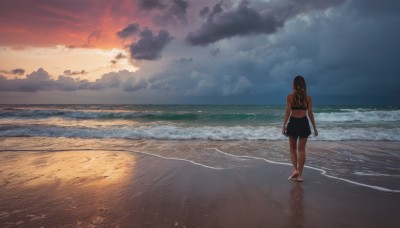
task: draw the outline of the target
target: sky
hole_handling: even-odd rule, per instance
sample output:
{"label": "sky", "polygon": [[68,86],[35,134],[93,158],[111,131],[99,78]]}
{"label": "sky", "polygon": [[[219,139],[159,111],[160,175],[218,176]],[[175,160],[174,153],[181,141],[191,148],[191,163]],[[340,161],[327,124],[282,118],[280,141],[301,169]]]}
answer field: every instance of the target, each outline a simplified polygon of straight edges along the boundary
{"label": "sky", "polygon": [[31,104],[79,104],[83,103],[134,104],[284,104],[287,94],[292,92],[292,80],[297,75],[302,75],[307,80],[307,93],[313,97],[314,104],[400,105],[400,67],[400,0],[221,0],[217,1],[171,0],[0,0],[0,103]]}

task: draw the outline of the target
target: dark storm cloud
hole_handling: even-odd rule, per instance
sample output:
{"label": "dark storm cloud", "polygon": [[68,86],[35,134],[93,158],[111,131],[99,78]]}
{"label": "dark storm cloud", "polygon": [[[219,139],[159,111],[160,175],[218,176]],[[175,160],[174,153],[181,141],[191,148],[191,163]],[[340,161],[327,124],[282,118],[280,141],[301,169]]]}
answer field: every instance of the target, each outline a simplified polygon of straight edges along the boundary
{"label": "dark storm cloud", "polygon": [[156,9],[161,10],[159,9],[164,10],[169,13],[176,16],[181,17],[186,16],[186,12],[189,4],[186,0],[141,0],[137,1],[137,4],[140,9],[147,10],[154,10]]}
{"label": "dark storm cloud", "polygon": [[5,77],[0,75],[0,91],[11,91],[30,92],[56,90],[66,91],[89,90],[100,90],[112,88],[121,88],[125,91],[135,91],[147,87],[147,81],[141,79],[137,79],[135,73],[124,70],[117,72],[112,72],[102,75],[101,78],[93,82],[86,80],[75,79],[69,76],[73,74],[73,72],[67,70],[65,75],[60,75],[57,80],[52,79],[46,71],[41,68],[27,75],[25,79],[8,79]]}
{"label": "dark storm cloud", "polygon": [[243,1],[235,8],[224,10],[221,5],[221,3],[215,4],[212,10],[208,15],[207,19],[198,30],[189,33],[186,40],[192,45],[206,45],[226,38],[255,34],[271,34],[276,32],[278,28],[282,27],[287,20],[299,14],[313,10],[320,9],[325,9],[343,2],[346,0],[305,0],[301,1],[295,0],[282,0],[278,1],[273,1],[262,4],[263,8],[260,10],[251,7],[248,1]]}
{"label": "dark storm cloud", "polygon": [[21,68],[17,68],[10,71],[2,70],[0,70],[0,73],[9,74],[19,75],[23,75],[25,72],[25,70]]}
{"label": "dark storm cloud", "polygon": [[132,59],[141,60],[156,60],[161,58],[161,52],[170,41],[173,38],[169,35],[168,31],[164,30],[159,31],[158,35],[154,35],[150,29],[146,28],[140,33],[140,39],[136,42],[132,43],[129,47]]}
{"label": "dark storm cloud", "polygon": [[[229,42],[213,44],[211,50],[196,47],[192,49],[201,50],[202,55],[194,52],[190,55],[197,59],[190,64],[171,64],[165,67],[149,79],[150,87],[157,91],[162,91],[166,94],[175,94],[189,103],[198,97],[202,97],[202,102],[206,103],[213,102],[218,98],[225,99],[221,102],[235,103],[238,96],[243,102],[278,104],[283,104],[287,94],[291,92],[291,86],[294,76],[303,74],[307,83],[308,91],[316,104],[399,104],[399,92],[400,80],[398,66],[398,60],[400,33],[400,14],[382,12],[400,12],[400,4],[393,1],[384,1],[391,6],[379,7],[368,6],[356,7],[363,4],[363,0],[355,0],[322,12],[315,11],[308,13],[306,17],[295,17],[285,23],[285,28],[271,36],[249,36],[244,39],[233,39]],[[209,53],[216,48],[223,49],[218,58],[210,58]],[[181,56],[186,56],[187,50],[182,46]]]}
{"label": "dark storm cloud", "polygon": [[174,15],[178,17],[179,19],[186,20],[186,13],[188,6],[188,2],[185,0],[172,0],[170,5],[169,12],[169,13]]}
{"label": "dark storm cloud", "polygon": [[117,36],[122,39],[124,39],[136,34],[139,32],[140,32],[140,28],[139,24],[130,24],[122,30],[118,32],[117,31]]}
{"label": "dark storm cloud", "polygon": [[163,0],[165,1],[159,0],[138,0],[137,5],[140,10],[154,11],[153,21],[159,25],[165,25],[169,23],[183,22],[186,23],[187,21],[187,11],[189,4],[187,0]]}
{"label": "dark storm cloud", "polygon": [[202,18],[207,16],[210,10],[209,7],[205,6],[207,7],[205,7],[201,10],[200,10],[199,15],[201,18],[202,16]]}
{"label": "dark storm cloud", "polygon": [[139,9],[148,10],[164,8],[165,6],[164,1],[160,0],[138,0],[137,3],[137,5],[141,8]]}
{"label": "dark storm cloud", "polygon": [[207,19],[207,23],[211,23],[213,20],[215,15],[222,12],[223,11],[222,6],[222,2],[220,3],[218,3],[214,5],[212,10]]}
{"label": "dark storm cloud", "polygon": [[[134,39],[133,35],[135,35],[140,31],[138,35],[140,38],[129,45],[130,55],[131,53],[131,59],[142,60],[156,60],[161,58],[161,52],[170,41],[172,38],[167,30],[160,30],[157,36],[148,28],[143,28],[142,32],[138,24],[131,24],[116,34],[122,39],[130,37]],[[112,64],[116,64],[118,60],[126,57],[121,53],[116,56],[114,60],[110,60]]]}

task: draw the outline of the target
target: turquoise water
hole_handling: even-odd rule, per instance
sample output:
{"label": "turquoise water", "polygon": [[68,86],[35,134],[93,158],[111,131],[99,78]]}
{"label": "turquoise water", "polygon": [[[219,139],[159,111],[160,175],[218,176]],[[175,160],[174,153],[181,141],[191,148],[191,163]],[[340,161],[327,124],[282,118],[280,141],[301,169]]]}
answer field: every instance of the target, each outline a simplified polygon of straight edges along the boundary
{"label": "turquoise water", "polygon": [[[197,105],[1,105],[0,110],[0,137],[11,136],[28,136],[102,138],[163,139],[201,139],[224,140],[246,139],[253,140],[284,140],[285,136],[280,135],[285,106]],[[343,140],[381,140],[400,141],[400,107],[394,106],[314,106],[314,113],[320,135],[312,140],[338,141]]]}

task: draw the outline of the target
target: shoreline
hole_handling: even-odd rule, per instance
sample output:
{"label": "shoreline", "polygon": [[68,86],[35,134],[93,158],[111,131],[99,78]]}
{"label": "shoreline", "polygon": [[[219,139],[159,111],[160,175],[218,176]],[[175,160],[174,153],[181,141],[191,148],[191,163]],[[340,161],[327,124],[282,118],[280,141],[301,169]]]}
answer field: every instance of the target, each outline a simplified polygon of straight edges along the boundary
{"label": "shoreline", "polygon": [[[153,140],[105,139],[101,140],[95,139],[87,139],[36,137],[8,137],[0,139],[2,146],[0,153],[10,151],[17,153],[75,152],[80,151],[85,151],[89,153],[96,151],[105,151],[119,153],[132,153],[157,157],[162,159],[182,161],[206,168],[217,170],[246,166],[261,165],[268,163],[291,166],[291,162],[288,153],[289,147],[286,141],[252,141],[244,140],[226,141],[204,140]],[[398,168],[399,161],[398,148],[400,148],[400,142],[378,141],[351,141],[329,142],[310,141],[307,146],[307,161],[304,169],[312,169],[327,177],[379,191],[400,193],[400,186],[398,180],[400,176]],[[20,143],[23,138],[24,144]]]}
{"label": "shoreline", "polygon": [[[286,180],[291,172],[291,167],[262,162],[254,166],[217,170],[209,169],[185,162],[129,152],[99,151],[55,152],[0,152],[1,195],[0,200],[0,225],[5,227],[17,225],[54,227],[67,226],[98,226],[125,227],[134,225],[136,227],[250,227],[264,226],[287,227],[382,227],[395,227],[400,225],[397,213],[400,208],[399,193],[387,193],[365,188],[325,177],[317,171],[309,169],[304,170],[305,183],[296,183]],[[65,171],[54,171],[54,167],[66,167]],[[72,171],[67,168],[76,164]]]}

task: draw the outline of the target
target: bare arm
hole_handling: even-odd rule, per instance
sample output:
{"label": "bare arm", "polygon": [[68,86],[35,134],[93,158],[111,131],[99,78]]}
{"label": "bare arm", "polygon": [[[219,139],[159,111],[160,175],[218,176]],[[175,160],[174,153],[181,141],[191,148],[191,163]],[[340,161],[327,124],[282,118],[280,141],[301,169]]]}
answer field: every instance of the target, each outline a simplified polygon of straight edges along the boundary
{"label": "bare arm", "polygon": [[313,126],[314,131],[314,135],[317,136],[318,136],[318,133],[316,125],[314,118],[314,116],[312,110],[312,98],[313,97],[309,96],[308,109],[308,115],[311,122]]}
{"label": "bare arm", "polygon": [[289,97],[289,96],[288,94],[286,101],[286,110],[284,119],[282,129],[282,134],[285,135],[286,133],[286,125],[288,121],[289,117],[291,113],[291,105]]}

